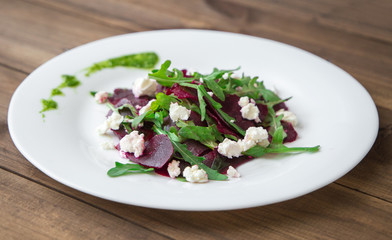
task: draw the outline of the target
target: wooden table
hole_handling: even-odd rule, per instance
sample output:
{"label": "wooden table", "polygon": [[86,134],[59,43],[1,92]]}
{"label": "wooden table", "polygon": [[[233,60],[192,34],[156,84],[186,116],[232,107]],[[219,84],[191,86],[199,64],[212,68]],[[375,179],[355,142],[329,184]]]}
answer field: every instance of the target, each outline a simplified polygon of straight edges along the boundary
{"label": "wooden table", "polygon": [[[297,0],[257,0],[155,1],[151,0],[135,1],[98,0],[92,1],[0,0],[0,7],[0,173],[0,239],[7,239],[218,239],[391,239],[392,235],[392,35],[392,0],[331,0],[327,1]],[[7,112],[10,99],[14,91],[27,75],[44,62],[66,50],[91,41],[119,34],[150,30],[173,28],[199,28],[237,32],[272,39],[293,45],[325,58],[350,73],[369,91],[377,106],[380,119],[380,127],[378,137],[371,151],[356,168],[337,181],[308,195],[280,203],[251,209],[216,212],[187,212],[150,209],[111,202],[79,192],[51,179],[27,161],[19,152],[11,141],[7,127]]]}

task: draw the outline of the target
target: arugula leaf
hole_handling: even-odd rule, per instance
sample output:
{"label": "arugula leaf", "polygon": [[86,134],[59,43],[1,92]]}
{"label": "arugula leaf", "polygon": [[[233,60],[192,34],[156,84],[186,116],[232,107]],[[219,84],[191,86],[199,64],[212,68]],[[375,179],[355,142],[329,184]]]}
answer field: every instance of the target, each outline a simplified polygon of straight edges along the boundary
{"label": "arugula leaf", "polygon": [[204,83],[205,83],[208,88],[222,101],[226,100],[225,99],[225,95],[222,87],[215,81],[221,78],[225,73],[229,73],[237,70],[241,67],[236,68],[238,69],[228,70],[219,70],[215,68],[214,69],[212,73],[208,75],[202,75],[198,73],[195,74],[195,77],[198,78],[202,78]]}
{"label": "arugula leaf", "polygon": [[93,97],[95,97],[95,96],[97,92],[98,91],[90,91],[90,95]]}
{"label": "arugula leaf", "polygon": [[155,79],[157,82],[163,86],[170,87],[175,83],[187,82],[191,82],[195,79],[194,78],[190,78],[184,77],[183,72],[177,69],[173,69],[174,71],[175,72],[167,71],[171,64],[171,60],[166,60],[161,66],[161,67],[158,71],[154,71],[148,75],[151,79]]}
{"label": "arugula leaf", "polygon": [[175,102],[180,101],[173,95],[167,95],[161,92],[159,92],[156,96],[156,101],[155,101],[151,104],[151,108],[153,111],[157,111],[158,109],[162,109],[169,110],[171,102]]}
{"label": "arugula leaf", "polygon": [[110,177],[114,177],[121,176],[134,173],[146,173],[154,171],[154,168],[146,168],[138,164],[124,164],[117,162],[115,162],[115,167],[111,168],[107,173]]}
{"label": "arugula leaf", "polygon": [[319,145],[312,147],[287,147],[283,145],[279,147],[273,148],[266,148],[257,145],[244,152],[245,155],[255,157],[260,157],[268,153],[286,153],[305,152],[316,152],[318,151],[320,147]]}
{"label": "arugula leaf", "polygon": [[217,171],[210,168],[204,164],[202,162],[206,159],[203,157],[194,156],[193,153],[188,150],[186,145],[179,142],[178,141],[177,137],[174,133],[168,132],[158,128],[157,126],[153,126],[153,130],[159,134],[165,134],[168,136],[172,143],[173,147],[175,150],[177,152],[182,156],[184,160],[192,165],[197,165],[207,173],[209,179],[214,180],[226,180],[228,177],[225,175],[221,174]]}
{"label": "arugula leaf", "polygon": [[136,129],[138,126],[144,119],[147,115],[154,115],[154,114],[152,110],[150,110],[146,112],[141,115],[138,116],[134,118],[131,125],[133,129]]}
{"label": "arugula leaf", "polygon": [[216,126],[217,125],[213,125],[208,127],[198,126],[185,126],[180,129],[178,133],[181,137],[191,139],[198,141],[207,146],[213,149],[214,148],[218,145],[216,141],[223,141],[223,137],[222,136],[219,132]]}
{"label": "arugula leaf", "polygon": [[121,66],[124,67],[131,67],[145,69],[150,69],[154,67],[158,61],[159,59],[157,54],[153,52],[143,52],[145,53],[140,53],[128,55],[126,55],[110,59],[96,63],[89,67],[83,70],[87,71],[85,75],[90,76],[91,74],[99,71],[106,68],[112,68]]}

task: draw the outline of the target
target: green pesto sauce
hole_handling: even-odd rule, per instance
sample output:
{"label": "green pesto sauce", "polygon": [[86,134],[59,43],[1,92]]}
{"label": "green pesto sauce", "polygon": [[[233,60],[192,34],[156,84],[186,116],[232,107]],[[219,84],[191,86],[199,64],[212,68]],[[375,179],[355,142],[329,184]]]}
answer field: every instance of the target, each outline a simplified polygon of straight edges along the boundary
{"label": "green pesto sauce", "polygon": [[144,53],[132,54],[110,59],[96,63],[89,67],[84,70],[88,71],[84,74],[87,76],[91,75],[91,74],[106,68],[123,67],[130,67],[144,69],[150,69],[154,67],[157,63],[159,59],[157,54],[153,52],[146,52]]}
{"label": "green pesto sauce", "polygon": [[[123,67],[130,67],[144,69],[152,69],[157,63],[159,59],[158,55],[153,52],[143,52],[145,53],[140,53],[121,56],[122,57],[112,58],[104,61],[98,62],[89,67],[84,69],[85,73],[85,76],[89,76],[94,73],[106,68]],[[75,75],[62,75],[62,83],[55,88],[52,89],[49,99],[41,99],[42,109],[39,113],[43,113],[42,114],[43,119],[45,116],[43,112],[54,110],[58,108],[58,103],[52,98],[55,96],[64,96],[62,89],[67,88],[75,88],[82,84]]]}

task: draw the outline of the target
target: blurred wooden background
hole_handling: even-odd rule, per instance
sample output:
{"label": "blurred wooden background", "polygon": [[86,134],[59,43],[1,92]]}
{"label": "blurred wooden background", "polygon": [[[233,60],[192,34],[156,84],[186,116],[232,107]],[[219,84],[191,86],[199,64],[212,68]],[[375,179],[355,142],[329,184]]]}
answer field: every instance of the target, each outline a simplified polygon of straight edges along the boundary
{"label": "blurred wooden background", "polygon": [[[392,96],[392,1],[388,0],[230,0],[161,1],[89,0],[82,1],[72,0],[57,1],[41,0],[0,0],[0,179],[0,239],[238,239],[391,239],[392,235]],[[125,205],[104,200],[79,192],[52,180],[28,162],[15,147],[9,136],[7,124],[8,105],[13,92],[26,76],[41,64],[66,50],[94,40],[120,34],[142,31],[174,28],[193,28],[210,29],[242,33],[277,40],[309,51],[332,62],[352,75],[369,91],[377,106],[380,118],[379,135],[373,148],[360,164],[341,179],[317,191],[299,198],[267,206],[242,210],[215,212],[188,212],[157,210]]]}

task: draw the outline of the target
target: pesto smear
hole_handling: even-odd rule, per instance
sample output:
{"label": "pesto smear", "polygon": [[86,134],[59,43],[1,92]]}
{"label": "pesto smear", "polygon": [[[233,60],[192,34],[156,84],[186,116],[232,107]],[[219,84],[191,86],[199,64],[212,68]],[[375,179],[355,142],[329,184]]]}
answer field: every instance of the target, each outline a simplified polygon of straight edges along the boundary
{"label": "pesto smear", "polygon": [[[82,70],[87,77],[94,73],[106,68],[123,67],[127,67],[145,69],[152,69],[157,63],[159,59],[157,54],[153,52],[144,52],[142,53],[126,55],[114,58],[95,63],[93,65]],[[61,89],[68,88],[75,88],[81,84],[81,81],[77,79],[76,75],[61,75],[63,82],[58,86],[51,91],[49,98],[45,99],[41,99],[42,109],[39,113],[41,113],[43,118],[45,117],[44,112],[51,110],[54,110],[58,108],[58,103],[52,98],[55,96],[65,96]]]}

